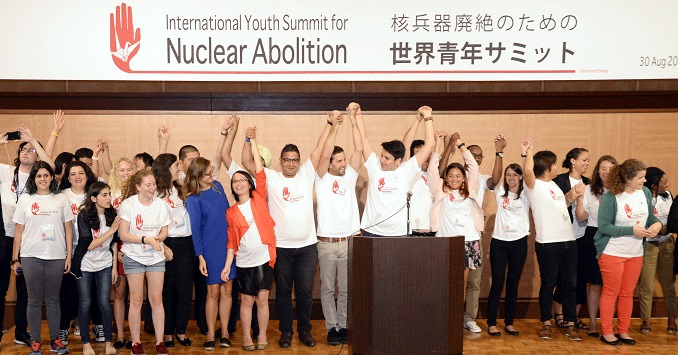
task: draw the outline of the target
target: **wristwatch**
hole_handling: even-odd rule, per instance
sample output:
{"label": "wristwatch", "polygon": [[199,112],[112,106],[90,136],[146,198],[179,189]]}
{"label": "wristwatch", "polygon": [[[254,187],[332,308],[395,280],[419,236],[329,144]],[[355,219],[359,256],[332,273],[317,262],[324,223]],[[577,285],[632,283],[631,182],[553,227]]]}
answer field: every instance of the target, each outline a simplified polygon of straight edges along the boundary
{"label": "wristwatch", "polygon": [[503,157],[504,155],[504,153],[502,152],[496,152],[496,157]]}

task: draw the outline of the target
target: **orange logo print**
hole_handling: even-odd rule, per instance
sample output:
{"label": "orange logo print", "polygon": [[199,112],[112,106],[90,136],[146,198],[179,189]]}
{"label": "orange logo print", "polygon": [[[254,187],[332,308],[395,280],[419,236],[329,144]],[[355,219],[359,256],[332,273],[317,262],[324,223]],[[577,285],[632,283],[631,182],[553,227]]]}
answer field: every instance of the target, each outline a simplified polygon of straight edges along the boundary
{"label": "orange logo print", "polygon": [[136,227],[138,230],[142,230],[143,224],[143,220],[141,215],[139,213],[136,217]]}
{"label": "orange logo print", "polygon": [[37,202],[34,202],[31,207],[31,211],[33,215],[37,215],[37,213],[39,210],[39,206]]}
{"label": "orange logo print", "polygon": [[624,209],[624,210],[626,214],[627,218],[632,218],[632,211],[631,207],[627,204],[625,204]]}
{"label": "orange logo print", "polygon": [[113,208],[117,210],[120,205],[120,198],[117,198],[113,201],[112,206]]}
{"label": "orange logo print", "polygon": [[73,204],[71,205],[72,213],[74,216],[77,216],[79,212],[79,210],[76,204]]}
{"label": "orange logo print", "polygon": [[282,193],[282,195],[283,199],[287,201],[290,196],[290,193],[288,188],[286,187],[284,187]]}
{"label": "orange logo print", "polygon": [[339,190],[339,186],[338,181],[335,180],[332,186],[332,190],[336,195]]}
{"label": "orange logo print", "polygon": [[175,206],[173,202],[169,196],[168,195],[165,199],[165,200],[169,206],[171,208],[175,208]]}
{"label": "orange logo print", "polygon": [[132,8],[124,3],[120,6],[116,6],[116,12],[110,14],[110,50],[113,61],[118,68],[123,71],[128,73],[132,72],[129,65],[130,61],[138,52],[140,48],[140,41],[141,37],[139,28],[134,29],[133,23]]}
{"label": "orange logo print", "polygon": [[507,210],[510,203],[510,199],[507,197],[505,197],[502,202],[502,208],[506,210],[506,208]]}
{"label": "orange logo print", "polygon": [[378,184],[378,190],[381,191],[382,191],[382,190],[385,185],[385,177],[384,179],[383,177],[379,179]]}

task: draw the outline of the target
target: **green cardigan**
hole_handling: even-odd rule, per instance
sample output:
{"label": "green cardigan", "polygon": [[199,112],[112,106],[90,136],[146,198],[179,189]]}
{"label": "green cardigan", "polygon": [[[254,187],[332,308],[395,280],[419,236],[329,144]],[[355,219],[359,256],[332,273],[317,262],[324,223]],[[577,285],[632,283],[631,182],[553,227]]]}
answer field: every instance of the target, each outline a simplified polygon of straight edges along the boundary
{"label": "green cardigan", "polygon": [[[627,235],[633,235],[633,227],[616,226],[615,221],[617,210],[617,203],[616,196],[609,191],[602,196],[599,209],[598,218],[598,229],[594,237],[594,242],[597,252],[597,259],[601,256],[611,238]],[[654,210],[652,202],[652,196],[650,190],[645,187],[642,188],[647,200],[648,210],[648,218],[645,226],[646,228],[657,222],[661,223],[658,218],[654,215]],[[643,243],[646,241],[643,238]]]}

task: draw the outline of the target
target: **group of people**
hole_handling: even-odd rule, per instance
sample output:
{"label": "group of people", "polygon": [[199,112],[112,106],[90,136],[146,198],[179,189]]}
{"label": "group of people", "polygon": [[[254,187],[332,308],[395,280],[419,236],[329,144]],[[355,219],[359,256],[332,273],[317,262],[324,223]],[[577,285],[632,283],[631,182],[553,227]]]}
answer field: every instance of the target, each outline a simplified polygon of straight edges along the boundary
{"label": "group of people", "polygon": [[[100,139],[95,150],[84,148],[51,156],[66,119],[60,111],[54,114],[54,128],[44,149],[26,126],[0,135],[0,145],[17,138],[20,142],[14,166],[0,164],[0,292],[7,292],[11,270],[16,274],[17,300],[15,342],[31,346],[30,355],[41,354],[42,303],[46,308],[51,352],[66,354],[71,321],[75,315],[85,355],[94,355],[89,330],[91,319],[95,340],[105,342],[106,355],[126,346],[136,355],[145,353],[140,340],[141,323],[155,332],[155,353],[163,355],[177,342],[184,347],[192,344],[187,333],[191,296],[195,288],[195,320],[207,339],[202,348],[230,347],[237,312],[242,323],[244,351],[261,350],[268,348],[269,291],[275,280],[281,349],[292,346],[295,315],[299,342],[311,348],[317,344],[311,333],[312,292],[316,265],[320,266],[321,298],[328,344],[347,343],[348,241],[352,236],[462,236],[464,240],[464,327],[472,332],[482,332],[476,321],[483,261],[480,241],[484,236],[484,194],[492,190],[498,206],[490,247],[492,282],[488,302],[488,334],[500,337],[497,320],[501,292],[506,285],[504,330],[510,335],[520,335],[514,324],[519,279],[525,262],[532,210],[540,275],[541,339],[551,339],[551,318],[571,340],[581,340],[580,329],[612,345],[636,343],[628,334],[635,287],[639,285],[643,331],[651,331],[650,316],[655,274],[659,275],[669,316],[667,332],[676,334],[676,311],[673,232],[678,231],[678,209],[673,209],[667,174],[631,158],[620,164],[608,154],[599,158],[590,180],[585,177],[590,155],[584,147],[570,150],[561,165],[570,172],[558,175],[557,156],[549,150],[535,152],[529,139],[521,142],[522,164],[503,165],[506,137],[498,135],[494,138],[495,158],[491,176],[478,173],[484,157],[480,145],[466,145],[459,134],[434,131],[432,108],[422,105],[402,140],[385,141],[378,156],[370,144],[359,104],[350,102],[345,113],[329,112],[314,150],[304,162],[296,144],[285,144],[279,157],[281,171],[271,170],[272,154],[259,144],[255,126],[246,128],[240,166],[230,156],[241,119],[233,114],[224,121],[214,159],[204,159],[193,145],[182,146],[177,155],[166,152],[171,133],[165,125],[158,128],[159,153],[154,159],[148,152],[112,160],[107,141]],[[346,116],[350,122],[353,150],[350,156],[334,143]],[[368,172],[367,198],[361,219],[355,190],[361,166]],[[229,173],[233,206],[217,177],[222,163]],[[588,326],[577,317],[582,305],[587,305],[590,317]],[[129,339],[124,329],[127,292],[129,296]],[[448,162],[457,149],[465,164]],[[423,123],[425,140],[413,139]],[[595,327],[599,309],[603,335]],[[618,332],[612,326],[616,309]],[[148,303],[142,312],[145,293]],[[4,316],[4,296],[0,316]]]}

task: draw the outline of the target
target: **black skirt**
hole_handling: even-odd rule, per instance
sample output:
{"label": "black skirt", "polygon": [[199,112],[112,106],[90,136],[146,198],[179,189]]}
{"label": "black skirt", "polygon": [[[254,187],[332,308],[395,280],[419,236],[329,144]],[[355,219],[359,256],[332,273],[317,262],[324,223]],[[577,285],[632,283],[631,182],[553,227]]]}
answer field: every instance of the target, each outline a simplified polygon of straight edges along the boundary
{"label": "black skirt", "polygon": [[252,296],[257,296],[260,290],[264,289],[266,290],[270,290],[273,280],[274,274],[272,268],[267,261],[265,264],[254,267],[243,268],[237,267],[237,281],[240,292]]}

